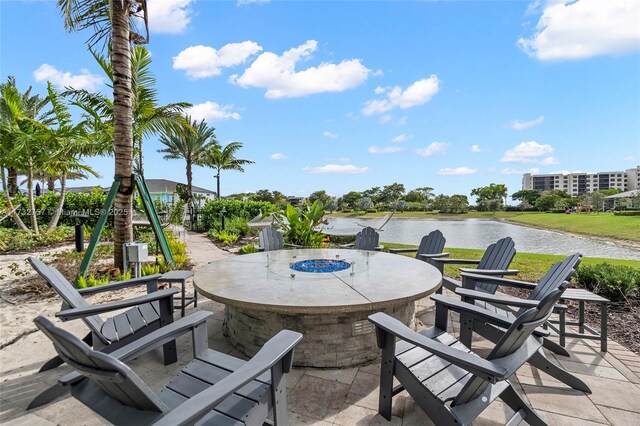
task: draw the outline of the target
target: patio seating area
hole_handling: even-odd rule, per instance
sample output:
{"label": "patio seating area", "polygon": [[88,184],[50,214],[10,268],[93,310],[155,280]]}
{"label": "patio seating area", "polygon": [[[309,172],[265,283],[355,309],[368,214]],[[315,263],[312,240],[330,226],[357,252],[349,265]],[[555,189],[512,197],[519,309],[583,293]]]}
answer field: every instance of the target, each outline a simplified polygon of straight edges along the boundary
{"label": "patio seating area", "polygon": [[[607,352],[600,352],[600,341],[567,336],[565,349],[569,352],[569,358],[544,350],[550,361],[573,374],[589,386],[591,394],[575,390],[528,364],[524,364],[511,379],[513,387],[546,422],[553,425],[617,425],[638,424],[640,417],[640,357],[610,339]],[[341,369],[295,368],[285,376],[288,399],[289,425],[426,425],[433,424],[405,390],[393,398],[390,423],[378,414],[380,360],[366,365]],[[50,404],[28,411],[24,410],[30,401],[43,390],[55,384],[58,378],[73,369],[66,365],[39,373],[38,369],[55,354],[54,347],[42,332],[27,334],[1,350],[0,393],[0,423],[9,425],[102,424],[108,423],[68,394]],[[193,360],[192,337],[188,334],[177,340],[178,362],[165,367],[161,348],[154,350],[127,364],[156,392]],[[197,307],[189,306],[186,315],[201,310],[214,312],[207,321],[208,343],[211,349],[243,359],[248,358],[230,345],[223,334],[224,304],[202,298]],[[187,247],[198,270],[212,260],[211,256],[224,257],[223,253],[212,249],[209,241],[201,236],[190,234]],[[496,399],[473,423],[480,425],[503,425],[513,413],[507,405]],[[435,321],[435,303],[428,297],[415,301],[417,331],[433,326]],[[473,350],[483,356],[495,345],[474,333]],[[63,328],[78,336],[86,334],[87,328],[80,320],[63,323]],[[460,325],[458,314],[449,313],[447,332],[459,337]],[[50,301],[41,314],[51,319],[58,303]],[[559,342],[558,335],[552,332],[550,340]],[[444,295],[456,297],[454,293],[445,288]],[[180,318],[180,311],[176,310],[173,315],[176,320]],[[569,326],[570,330],[577,332],[577,327]]]}

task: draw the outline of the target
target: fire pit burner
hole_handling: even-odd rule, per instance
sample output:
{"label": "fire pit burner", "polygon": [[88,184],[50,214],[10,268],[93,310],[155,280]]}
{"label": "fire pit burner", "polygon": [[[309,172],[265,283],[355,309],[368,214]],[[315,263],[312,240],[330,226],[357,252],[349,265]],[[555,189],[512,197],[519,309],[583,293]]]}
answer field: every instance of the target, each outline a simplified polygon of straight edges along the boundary
{"label": "fire pit burner", "polygon": [[351,264],[343,260],[325,259],[310,259],[296,262],[291,265],[291,269],[301,272],[316,273],[330,273],[345,270],[351,267]]}

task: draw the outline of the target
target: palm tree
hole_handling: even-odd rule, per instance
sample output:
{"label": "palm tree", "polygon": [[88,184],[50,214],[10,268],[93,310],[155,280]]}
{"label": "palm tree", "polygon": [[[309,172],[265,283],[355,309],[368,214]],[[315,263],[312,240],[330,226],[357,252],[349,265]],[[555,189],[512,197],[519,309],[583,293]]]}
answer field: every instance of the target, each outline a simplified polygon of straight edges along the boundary
{"label": "palm tree", "polygon": [[193,165],[200,165],[203,160],[203,155],[211,146],[218,144],[215,139],[214,128],[208,126],[204,120],[198,122],[187,117],[187,125],[174,125],[167,128],[164,135],[159,140],[166,147],[157,151],[166,155],[163,158],[167,160],[180,159],[184,159],[186,163],[187,193],[187,204],[190,212],[192,208],[192,169]]}
{"label": "palm tree", "polygon": [[253,164],[254,162],[250,160],[240,159],[235,158],[236,152],[244,145],[240,142],[232,142],[224,147],[222,147],[218,144],[211,145],[204,155],[203,160],[203,165],[215,169],[216,173],[215,177],[217,182],[217,195],[219,199],[221,197],[220,188],[220,172],[223,170],[234,170],[244,172],[243,166],[249,164]]}
{"label": "palm tree", "polygon": [[[130,17],[142,12],[146,21],[146,0],[132,2],[128,0],[58,0],[58,5],[64,18],[66,28],[70,31],[79,31],[92,28],[93,34],[88,41],[91,46],[102,41],[109,47],[114,78],[113,83],[113,131],[115,150],[115,175],[122,179],[122,187],[115,199],[115,211],[119,213],[114,216],[114,246],[118,247],[133,240],[132,213],[132,188],[134,184],[133,177],[133,148],[131,82],[131,40],[146,42],[146,40],[130,30]],[[114,250],[114,263],[117,268],[123,268],[123,254],[121,250]]]}

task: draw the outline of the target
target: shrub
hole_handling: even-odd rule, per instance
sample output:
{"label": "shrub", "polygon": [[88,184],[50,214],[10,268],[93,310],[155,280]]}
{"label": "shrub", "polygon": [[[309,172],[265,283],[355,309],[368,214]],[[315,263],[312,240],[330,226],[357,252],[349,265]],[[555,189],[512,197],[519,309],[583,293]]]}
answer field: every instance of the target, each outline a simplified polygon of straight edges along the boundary
{"label": "shrub", "polygon": [[26,231],[9,228],[0,228],[0,252],[5,252],[29,250],[40,247],[44,247],[59,243],[66,241],[72,240],[74,236],[74,228],[69,226],[59,226],[49,231],[42,232],[38,235]]}
{"label": "shrub", "polygon": [[242,254],[248,254],[255,253],[258,251],[255,245],[251,243],[250,243],[243,246],[239,249],[239,253]]}
{"label": "shrub", "polygon": [[284,230],[284,236],[285,242],[306,247],[320,247],[324,240],[324,235],[314,229],[321,223],[324,213],[324,209],[317,199],[312,205],[307,205],[299,209],[297,209],[290,204],[287,205],[284,213],[279,213],[274,216]]}
{"label": "shrub", "polygon": [[167,221],[172,224],[177,225],[181,225],[182,221],[185,203],[183,200],[179,200],[168,208]]}
{"label": "shrub", "polygon": [[219,241],[225,245],[231,244],[238,240],[239,235],[231,232],[227,230],[222,230],[218,231],[210,230],[208,234],[211,237]]}
{"label": "shrub", "polygon": [[628,210],[624,211],[614,211],[614,215],[617,216],[640,216],[640,210]]}
{"label": "shrub", "polygon": [[[201,219],[204,223],[207,229],[216,228],[216,222],[219,223],[223,209],[225,217],[229,218],[240,217],[244,218],[248,220],[256,216],[261,212],[264,214],[274,212],[278,209],[274,204],[264,201],[256,201],[246,200],[248,201],[232,200],[217,199],[206,202],[201,212]],[[218,223],[218,230],[220,226]]]}
{"label": "shrub", "polygon": [[77,279],[76,286],[81,289],[83,288],[92,287],[109,283],[110,281],[109,274],[99,277],[94,275],[90,275],[86,277],[81,276]]}
{"label": "shrub", "polygon": [[148,264],[144,264],[141,268],[141,276],[145,276],[157,274],[161,273],[160,270],[161,270],[160,265]]}
{"label": "shrub", "polygon": [[575,281],[579,286],[609,299],[614,302],[625,301],[639,298],[640,294],[640,269],[624,266],[620,266],[605,263],[601,264],[580,266],[576,272],[575,277]]}

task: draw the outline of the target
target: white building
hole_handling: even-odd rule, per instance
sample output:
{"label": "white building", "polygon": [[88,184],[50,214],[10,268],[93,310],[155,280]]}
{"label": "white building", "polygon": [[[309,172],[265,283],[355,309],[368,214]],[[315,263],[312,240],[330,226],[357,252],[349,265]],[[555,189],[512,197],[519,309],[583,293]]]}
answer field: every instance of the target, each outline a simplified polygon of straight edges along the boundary
{"label": "white building", "polygon": [[623,171],[611,171],[591,173],[575,173],[565,174],[561,173],[549,174],[539,174],[533,175],[529,173],[523,175],[522,184],[522,189],[532,189],[540,191],[551,190],[563,190],[572,196],[604,189],[617,189],[622,192],[639,189],[640,175],[640,165],[634,168]]}

